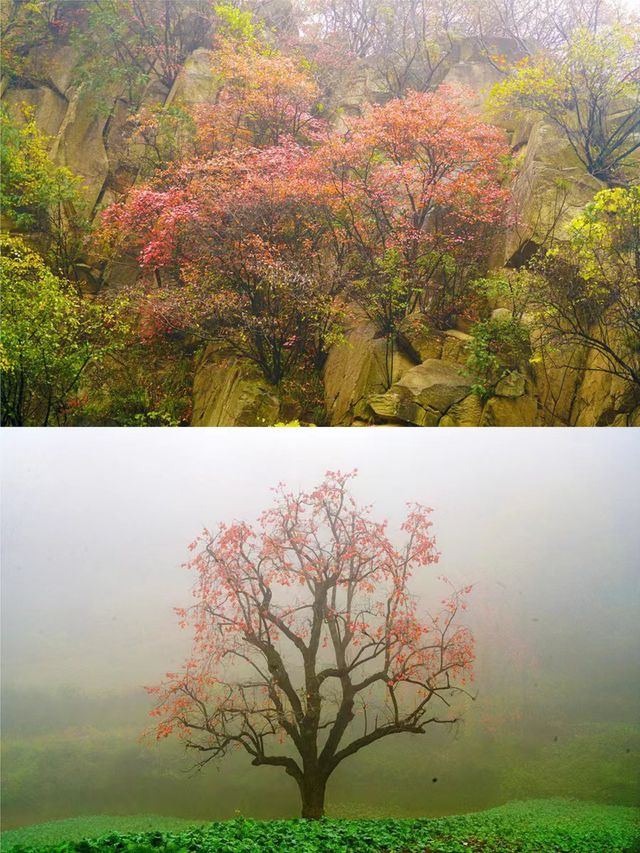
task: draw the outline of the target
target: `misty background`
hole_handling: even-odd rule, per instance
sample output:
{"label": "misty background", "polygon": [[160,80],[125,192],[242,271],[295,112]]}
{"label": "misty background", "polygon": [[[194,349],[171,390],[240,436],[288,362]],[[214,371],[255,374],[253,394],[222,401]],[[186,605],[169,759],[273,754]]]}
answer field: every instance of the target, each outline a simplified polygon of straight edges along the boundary
{"label": "misty background", "polygon": [[477,696],[460,727],[385,740],[345,763],[328,784],[328,814],[343,817],[433,815],[483,808],[513,799],[560,796],[632,805],[639,800],[640,498],[640,447],[635,430],[474,430],[346,429],[122,430],[86,430],[4,430],[2,437],[2,648],[3,828],[82,814],[153,813],[209,820],[243,814],[262,818],[297,814],[296,785],[276,768],[253,768],[242,754],[194,775],[179,745],[141,741],[152,703],[143,690],[180,666],[189,648],[189,634],[179,629],[172,607],[189,605],[192,577],[181,565],[188,557],[187,546],[203,527],[237,519],[252,520],[272,502],[271,487],[281,480],[294,490],[318,484],[327,469],[360,470],[351,492],[394,528],[402,520],[407,500],[429,504],[441,559],[413,584],[428,606],[433,587],[429,576],[444,574],[459,584],[475,583],[468,619],[477,637]]}

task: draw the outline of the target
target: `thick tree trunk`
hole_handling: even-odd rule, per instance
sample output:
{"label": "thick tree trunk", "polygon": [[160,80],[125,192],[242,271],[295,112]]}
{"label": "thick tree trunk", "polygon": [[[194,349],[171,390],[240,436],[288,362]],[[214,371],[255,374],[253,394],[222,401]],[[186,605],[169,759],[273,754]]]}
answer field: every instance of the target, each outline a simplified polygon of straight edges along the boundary
{"label": "thick tree trunk", "polygon": [[310,819],[321,819],[324,815],[324,806],[326,786],[326,780],[315,775],[311,776],[307,775],[303,779],[299,786],[300,789],[302,808],[301,814],[303,818]]}

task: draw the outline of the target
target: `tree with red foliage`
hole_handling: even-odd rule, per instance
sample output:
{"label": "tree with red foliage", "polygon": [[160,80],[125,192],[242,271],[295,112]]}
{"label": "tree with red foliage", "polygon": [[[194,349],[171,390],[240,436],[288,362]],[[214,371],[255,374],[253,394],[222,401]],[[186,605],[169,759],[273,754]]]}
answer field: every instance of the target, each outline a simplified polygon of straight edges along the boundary
{"label": "tree with red foliage", "polygon": [[220,526],[216,534],[206,530],[189,546],[196,556],[186,565],[197,572],[193,607],[176,609],[183,627],[191,623],[195,630],[193,650],[181,673],[168,673],[164,684],[147,690],[159,699],[151,715],[157,717],[156,738],[177,735],[188,748],[202,754],[200,767],[234,749],[245,749],[255,766],[279,766],[297,782],[304,818],[323,816],[326,785],[332,773],[346,759],[384,737],[402,733],[423,734],[428,724],[454,724],[458,717],[451,704],[453,695],[468,694],[465,687],[472,678],[473,636],[459,621],[470,587],[450,592],[437,613],[428,613],[409,590],[413,573],[438,561],[428,508],[412,504],[401,527],[403,543],[394,545],[383,522],[374,521],[368,507],[359,507],[349,493],[348,482],[355,474],[332,473],[313,491],[294,494],[279,485],[275,504],[261,516],[257,527],[241,522]]}
{"label": "tree with red foliage", "polygon": [[256,40],[242,42],[226,36],[218,36],[212,58],[212,71],[221,84],[214,104],[202,104],[194,108],[194,115],[198,129],[199,144],[202,154],[227,148],[246,146],[265,147],[277,145],[288,137],[303,142],[312,139],[323,129],[323,123],[318,114],[319,88],[301,59],[285,54]]}
{"label": "tree with red foliage", "polygon": [[337,329],[342,312],[335,298],[339,281],[321,248],[323,226],[314,208],[318,193],[309,170],[301,169],[305,151],[291,141],[263,150],[252,148],[230,150],[206,159],[186,162],[170,175],[170,186],[159,190],[147,185],[135,188],[124,202],[108,208],[103,217],[103,237],[114,248],[136,246],[139,250],[139,261],[152,287],[143,289],[142,298],[150,327],[160,331],[183,329],[204,340],[221,341],[256,364],[270,382],[277,384],[305,357],[317,365]]}
{"label": "tree with red foliage", "polygon": [[371,107],[363,117],[353,120],[346,135],[335,133],[316,153],[320,169],[328,173],[331,225],[342,251],[352,258],[352,274],[359,285],[356,296],[392,343],[403,317],[419,309],[436,325],[445,324],[453,314],[459,313],[467,282],[484,269],[493,243],[491,237],[507,217],[509,191],[505,185],[507,149],[504,131],[486,124],[464,106],[465,92],[443,87],[436,93],[409,92],[406,97]]}
{"label": "tree with red foliage", "polygon": [[361,272],[374,281],[378,274],[378,261],[389,250],[400,252],[404,268],[411,280],[406,302],[406,310],[441,308],[445,299],[456,297],[455,286],[469,265],[478,266],[488,254],[487,234],[504,221],[510,192],[504,185],[508,149],[503,131],[484,123],[464,106],[464,91],[443,87],[436,93],[411,92],[404,98],[371,107],[364,117],[353,121],[347,134],[336,134],[317,152],[330,174],[334,220],[360,258]]}
{"label": "tree with red foliage", "polygon": [[111,246],[123,241],[138,246],[141,266],[166,284],[153,293],[161,327],[178,326],[209,340],[222,339],[258,365],[268,380],[278,384],[296,362],[309,355],[318,367],[327,344],[334,336],[340,314],[336,297],[350,280],[354,294],[390,341],[390,362],[399,324],[409,314],[420,309],[437,325],[459,310],[467,279],[484,269],[495,228],[504,220],[509,193],[502,183],[507,150],[502,131],[489,126],[464,109],[459,97],[447,89],[437,94],[414,93],[371,110],[362,119],[354,120],[347,134],[326,130],[324,141],[310,151],[287,136],[269,147],[232,147],[200,159],[191,159],[162,173],[157,183],[135,188],[123,203],[112,206],[103,217]]}

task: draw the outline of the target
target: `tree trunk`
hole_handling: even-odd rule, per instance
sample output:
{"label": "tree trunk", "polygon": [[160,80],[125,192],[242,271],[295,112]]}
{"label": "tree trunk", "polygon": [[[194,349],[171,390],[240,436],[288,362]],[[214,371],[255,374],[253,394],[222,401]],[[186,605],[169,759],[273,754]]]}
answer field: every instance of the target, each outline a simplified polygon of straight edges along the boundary
{"label": "tree trunk", "polygon": [[324,806],[326,786],[326,780],[316,775],[312,776],[306,775],[300,784],[300,791],[302,808],[301,817],[308,819],[321,819],[324,815]]}

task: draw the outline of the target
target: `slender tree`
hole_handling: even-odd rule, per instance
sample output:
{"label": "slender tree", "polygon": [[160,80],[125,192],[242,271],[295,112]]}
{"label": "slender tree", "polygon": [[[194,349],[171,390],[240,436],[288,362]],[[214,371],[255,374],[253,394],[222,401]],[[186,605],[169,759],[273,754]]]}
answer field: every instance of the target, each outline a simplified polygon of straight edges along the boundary
{"label": "slender tree", "polygon": [[631,385],[637,398],[640,387],[640,187],[618,188],[598,192],[594,199],[574,221],[571,226],[568,245],[557,245],[531,265],[534,271],[532,302],[540,326],[541,342],[548,350],[570,351],[575,345],[594,350],[602,357],[595,366],[584,368],[616,376]]}
{"label": "slender tree", "polygon": [[347,488],[353,474],[330,473],[313,491],[294,494],[279,485],[275,505],[262,515],[256,528],[243,522],[220,526],[215,535],[206,530],[190,547],[196,554],[187,565],[198,573],[193,607],[176,610],[183,624],[196,628],[192,654],[181,672],[168,674],[165,683],[148,691],[158,697],[156,738],[178,735],[188,748],[202,754],[201,766],[238,748],[246,750],[255,766],[279,766],[297,782],[304,818],[323,816],[327,781],[341,762],[382,738],[401,733],[423,734],[429,724],[452,724],[458,719],[451,702],[472,678],[473,640],[470,630],[458,623],[470,587],[450,592],[437,613],[429,613],[409,589],[413,571],[433,565],[438,559],[427,507],[412,504],[401,527],[401,545],[391,542],[385,524],[371,519],[370,509],[357,506]]}
{"label": "slender tree", "polygon": [[591,175],[611,185],[634,184],[638,175],[640,143],[640,60],[638,26],[630,25],[626,28],[612,27],[596,34],[587,29],[574,31],[562,58],[550,53],[541,53],[520,63],[513,74],[492,91],[494,109],[526,115],[536,115],[550,122],[566,139],[580,161]]}
{"label": "slender tree", "polygon": [[394,350],[399,326],[408,315],[421,310],[435,327],[446,327],[452,316],[465,312],[468,281],[486,268],[494,234],[506,222],[510,195],[505,183],[508,151],[503,131],[484,123],[464,105],[464,91],[442,86],[437,93],[410,92],[404,97],[370,108],[363,117],[351,120],[348,134],[334,133],[316,154],[330,188],[329,203],[334,243],[349,260],[355,285],[354,295],[387,339],[387,382],[392,383]]}

